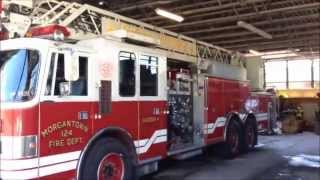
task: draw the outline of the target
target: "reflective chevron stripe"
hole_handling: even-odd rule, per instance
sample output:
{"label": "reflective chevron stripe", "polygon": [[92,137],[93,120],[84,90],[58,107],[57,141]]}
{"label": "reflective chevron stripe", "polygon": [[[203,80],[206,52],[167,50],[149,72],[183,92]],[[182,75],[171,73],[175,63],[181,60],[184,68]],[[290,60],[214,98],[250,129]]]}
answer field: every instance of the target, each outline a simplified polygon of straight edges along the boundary
{"label": "reflective chevron stripe", "polygon": [[38,158],[27,159],[15,160],[0,160],[1,167],[0,174],[0,178],[5,179],[31,179],[50,175],[76,169],[77,164],[81,151],[75,151],[71,152],[53,155],[45,156]]}
{"label": "reflective chevron stripe", "polygon": [[257,113],[256,115],[255,113],[256,119],[258,122],[263,121],[264,121],[268,120],[269,116],[268,113]]}
{"label": "reflective chevron stripe", "polygon": [[136,147],[136,148],[138,154],[142,154],[148,151],[153,144],[162,143],[167,141],[167,129],[162,129],[154,132],[150,139],[146,138],[148,139],[136,140],[134,143]]}
{"label": "reflective chevron stripe", "polygon": [[213,134],[216,128],[220,127],[224,127],[227,119],[225,118],[227,117],[218,117],[215,123],[211,123],[205,124],[204,129],[204,134]]}

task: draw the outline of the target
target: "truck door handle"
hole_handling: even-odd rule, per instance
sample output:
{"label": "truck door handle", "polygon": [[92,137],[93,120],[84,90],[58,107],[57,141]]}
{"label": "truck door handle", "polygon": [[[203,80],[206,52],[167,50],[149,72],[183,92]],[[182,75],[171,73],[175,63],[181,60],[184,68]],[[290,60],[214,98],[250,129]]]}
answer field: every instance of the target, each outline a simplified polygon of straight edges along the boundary
{"label": "truck door handle", "polygon": [[153,115],[158,116],[156,115],[160,115],[160,108],[154,108],[153,111]]}

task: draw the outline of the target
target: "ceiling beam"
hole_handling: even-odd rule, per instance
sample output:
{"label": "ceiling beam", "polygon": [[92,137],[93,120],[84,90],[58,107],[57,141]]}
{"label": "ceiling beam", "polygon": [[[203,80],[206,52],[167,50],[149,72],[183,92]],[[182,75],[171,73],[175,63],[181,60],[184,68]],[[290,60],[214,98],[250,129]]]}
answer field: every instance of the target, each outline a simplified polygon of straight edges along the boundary
{"label": "ceiling beam", "polygon": [[250,13],[242,14],[238,16],[230,16],[226,17],[209,19],[205,20],[189,22],[176,24],[172,25],[165,26],[162,28],[170,29],[174,29],[185,26],[192,26],[204,24],[209,23],[213,23],[229,21],[243,19],[251,18],[257,15],[261,15],[259,16],[275,13],[281,13],[289,11],[293,11],[302,9],[305,10],[308,8],[320,7],[320,3],[310,3],[312,4],[307,4],[296,6],[281,8],[274,9],[270,10],[261,11],[258,13]]}
{"label": "ceiling beam", "polygon": [[[239,1],[231,3],[228,3],[216,6],[211,6],[203,8],[194,8],[195,6],[199,6],[198,3],[193,3],[193,9],[191,10],[189,10],[178,12],[177,9],[171,9],[170,11],[176,12],[180,14],[181,15],[186,15],[197,14],[199,15],[201,13],[211,11],[209,12],[225,9],[231,9],[236,6],[243,5],[243,2]],[[142,18],[139,20],[146,21],[152,21],[161,19],[161,17],[157,16],[153,17],[150,17]],[[249,3],[264,2],[268,0],[251,0],[245,2]],[[202,3],[205,4],[209,4],[207,3]],[[187,17],[190,18],[192,17]]]}
{"label": "ceiling beam", "polygon": [[258,28],[251,24],[243,21],[239,21],[238,20],[237,25],[240,27],[244,28],[252,33],[254,33],[260,35],[260,36],[265,38],[268,39],[272,39],[272,35],[269,33],[259,28]]}
{"label": "ceiling beam", "polygon": [[[316,22],[318,23],[309,23],[297,25],[292,25],[281,28],[267,28],[263,30],[269,33],[274,34],[281,32],[287,33],[285,32],[289,30],[291,31],[295,31],[303,29],[310,28],[310,30],[316,29],[318,28],[319,30],[320,26],[320,22]],[[239,38],[239,36],[246,36],[255,35],[255,33],[246,31],[244,32],[230,33],[214,35],[204,36],[198,36],[195,38],[202,40],[215,40],[222,39],[222,41],[226,38],[230,38],[234,37],[235,38]]]}
{"label": "ceiling beam", "polygon": [[[314,54],[319,53],[320,53],[316,46],[317,46],[316,44],[306,45],[302,43],[298,43],[290,47],[289,47],[286,45],[277,47],[271,46],[269,46],[262,48],[259,47],[254,49],[260,52],[264,52],[279,51],[294,49],[300,49],[300,50],[304,48],[307,49],[314,48]],[[240,49],[231,49],[231,50],[243,53],[248,53],[251,48],[244,48]],[[303,52],[309,52],[311,51],[303,50]]]}
{"label": "ceiling beam", "polygon": [[309,43],[307,44],[303,42],[295,42],[295,44],[290,43],[281,45],[282,46],[270,46],[272,45],[268,46],[259,47],[255,48],[260,51],[270,51],[281,50],[292,49],[309,48],[315,48],[319,46],[319,43],[313,42],[314,43]]}
{"label": "ceiling beam", "polygon": [[[240,28],[235,24],[234,25],[221,27],[215,28],[210,28],[194,30],[185,31],[181,31],[184,35],[188,35],[204,33],[210,33],[222,31],[231,30],[236,30]],[[308,19],[316,21],[320,20],[319,19],[319,14],[313,14],[315,15],[297,16],[280,19],[276,19],[272,20],[272,24],[280,24],[284,22],[298,21],[302,19]],[[269,19],[268,21],[261,21],[253,23],[254,25],[259,26],[270,24],[270,23]]]}
{"label": "ceiling beam", "polygon": [[[235,14],[235,16],[239,16],[240,13],[238,12],[252,10],[252,6],[239,6],[242,8],[236,8],[238,6],[231,6],[233,7],[211,11],[207,12],[209,13],[198,13],[193,15],[189,15],[186,17],[189,21],[203,19],[208,19],[209,15],[211,17],[216,17],[222,14],[226,14],[228,13],[235,12],[235,9],[238,14]],[[272,3],[273,7],[280,7],[284,5],[289,3],[285,1],[280,1],[278,2],[274,2]],[[167,25],[162,22],[168,22],[166,21],[155,21],[158,22],[154,25],[158,25],[162,26]],[[180,13],[182,16],[184,12],[180,12]],[[260,7],[264,7],[263,3]],[[259,12],[255,12],[255,13],[259,15]],[[150,19],[152,18],[156,18],[154,17],[150,17]],[[157,15],[156,17],[158,17]],[[148,22],[147,20],[146,22]]]}
{"label": "ceiling beam", "polygon": [[[137,4],[137,2],[135,5],[124,7],[114,10],[113,11],[117,13],[120,13],[128,11],[133,10],[140,8],[146,8],[152,6],[163,5],[173,3],[174,0],[158,0],[158,1],[149,2],[145,2]],[[175,0],[176,1],[178,0]]]}
{"label": "ceiling beam", "polygon": [[[225,40],[212,40],[207,42],[212,42],[212,43],[220,45],[224,45],[225,46],[229,44],[242,43],[247,43],[251,41],[261,41],[265,42],[265,41],[262,37],[258,37],[257,36],[253,37],[248,37],[239,39]],[[318,29],[314,30],[313,30],[305,32],[298,32],[287,34],[289,33],[284,34],[274,35],[274,37],[273,39],[275,40],[283,38],[291,38],[291,35],[298,36],[304,36],[308,35],[310,36],[314,35],[315,36],[319,36],[320,30]],[[273,42],[269,40],[268,40],[267,42]]]}
{"label": "ceiling beam", "polygon": [[[280,51],[289,50],[293,51],[298,54],[303,54],[312,53],[310,49],[310,47],[306,47],[305,45],[299,46],[299,45],[294,48],[282,48],[284,47],[280,48],[282,47],[278,48],[274,48],[270,50],[271,49],[267,50],[259,50],[260,53],[264,53],[272,51]],[[314,54],[319,53],[319,48],[312,48],[314,53]]]}
{"label": "ceiling beam", "polygon": [[291,48],[295,47],[299,45],[300,46],[308,47],[311,46],[311,47],[320,45],[320,38],[316,36],[312,36],[308,38],[298,38],[287,40],[283,40],[268,42],[262,42],[252,43],[237,45],[222,46],[222,47],[234,50],[241,50],[239,51],[251,49],[260,50],[268,49],[283,48]]}
{"label": "ceiling beam", "polygon": [[311,48],[317,48],[319,45],[319,43],[315,42],[308,43],[308,44],[303,41],[295,41],[293,45],[293,43],[279,44],[278,46],[272,45],[255,45],[246,47],[238,48],[229,48],[227,49],[239,52],[247,52],[251,49],[253,49],[260,52],[261,51],[272,51],[281,50],[294,49]]}
{"label": "ceiling beam", "polygon": [[195,3],[193,2],[189,4],[178,6],[180,7],[175,7],[169,10],[172,11],[181,11],[189,8],[202,7],[204,6],[207,7],[211,5],[222,5],[220,4],[221,0],[220,1],[220,2],[216,0],[212,0],[208,1],[200,2]]}

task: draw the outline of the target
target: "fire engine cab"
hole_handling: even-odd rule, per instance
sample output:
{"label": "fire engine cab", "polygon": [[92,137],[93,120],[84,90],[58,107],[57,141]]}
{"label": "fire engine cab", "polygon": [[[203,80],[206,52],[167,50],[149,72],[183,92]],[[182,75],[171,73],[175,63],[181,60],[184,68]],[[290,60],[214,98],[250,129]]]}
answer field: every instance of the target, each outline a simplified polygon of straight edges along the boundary
{"label": "fire engine cab", "polygon": [[[181,39],[167,36],[158,39],[147,36],[143,33],[131,32],[123,26],[118,30],[113,29],[107,33],[76,41],[70,37],[74,32],[71,26],[62,26],[59,24],[31,27],[25,37],[0,41],[0,75],[1,79],[0,134],[1,147],[0,162],[0,179],[9,179],[133,179],[137,176],[151,173],[157,171],[159,161],[168,158],[183,159],[200,154],[207,146],[217,144],[222,156],[231,158],[243,152],[251,151],[257,143],[257,132],[269,129],[270,110],[273,105],[271,95],[267,93],[250,93],[250,83],[246,77],[245,68],[241,65],[242,61],[235,61],[230,56],[224,61],[214,61],[185,53],[180,49],[170,48],[170,44],[180,45],[184,43]],[[83,5],[98,13],[110,16],[114,14],[107,13],[88,5]],[[182,47],[188,49],[193,52],[193,43],[187,43]],[[216,52],[225,50],[207,45]],[[162,45],[166,40],[170,42],[166,49]],[[124,19],[133,23],[138,22],[128,19]],[[108,29],[112,25],[108,19]],[[240,62],[234,66],[231,62]],[[208,46],[204,43],[197,46]]]}

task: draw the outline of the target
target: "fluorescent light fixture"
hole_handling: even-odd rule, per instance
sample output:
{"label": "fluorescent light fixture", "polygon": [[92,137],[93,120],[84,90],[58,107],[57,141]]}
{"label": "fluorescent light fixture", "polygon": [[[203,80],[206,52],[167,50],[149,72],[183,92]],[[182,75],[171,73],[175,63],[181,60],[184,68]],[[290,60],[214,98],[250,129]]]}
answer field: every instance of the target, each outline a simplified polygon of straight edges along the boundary
{"label": "fluorescent light fixture", "polygon": [[183,17],[173,13],[167,11],[159,8],[155,9],[155,12],[159,15],[170,19],[178,22],[182,22],[184,19]]}
{"label": "fluorescent light fixture", "polygon": [[249,53],[250,53],[257,56],[261,56],[263,54],[255,50],[251,49],[250,48]]}
{"label": "fluorescent light fixture", "polygon": [[273,51],[265,52],[259,52],[255,50],[250,49],[248,54],[245,54],[246,57],[248,57],[261,56],[262,59],[277,59],[281,58],[296,57],[300,55],[294,52],[296,51],[288,50]]}
{"label": "fluorescent light fixture", "polygon": [[104,5],[104,1],[99,1],[99,5],[101,6]]}
{"label": "fluorescent light fixture", "polygon": [[285,58],[291,57],[295,57],[299,56],[295,53],[284,53],[282,54],[276,54],[264,55],[260,58],[265,59],[274,59]]}
{"label": "fluorescent light fixture", "polygon": [[267,39],[272,39],[272,35],[258,28],[257,28],[254,26],[243,21],[238,21],[237,24],[238,26],[246,29],[263,37]]}
{"label": "fluorescent light fixture", "polygon": [[287,54],[294,53],[294,51],[290,50],[277,50],[279,51],[274,51],[264,52],[263,55],[272,55]]}

